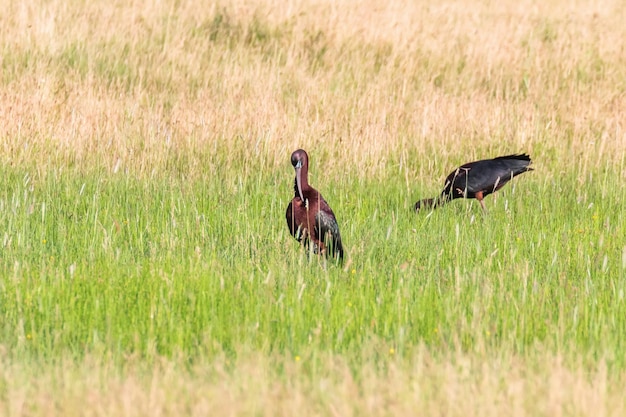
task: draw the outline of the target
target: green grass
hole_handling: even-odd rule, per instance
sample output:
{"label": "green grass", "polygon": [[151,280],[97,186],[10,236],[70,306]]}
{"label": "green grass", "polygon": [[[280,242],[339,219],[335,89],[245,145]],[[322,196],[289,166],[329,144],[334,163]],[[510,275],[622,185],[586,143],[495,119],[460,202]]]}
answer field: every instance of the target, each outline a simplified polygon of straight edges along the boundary
{"label": "green grass", "polygon": [[49,361],[68,356],[78,358],[96,352],[121,363],[131,354],[147,359],[182,356],[188,361],[246,350],[291,356],[337,353],[352,363],[355,373],[363,361],[362,352],[374,350],[409,357],[425,345],[434,353],[457,348],[467,352],[503,350],[532,359],[538,344],[571,360],[604,358],[614,369],[625,370],[626,326],[624,245],[626,202],[614,177],[600,173],[581,182],[573,171],[548,181],[540,170],[523,175],[486,201],[489,212],[484,215],[475,201],[456,201],[432,213],[414,214],[409,208],[416,199],[438,191],[406,190],[402,175],[389,174],[379,180],[365,180],[350,172],[335,179],[318,175],[325,161],[316,161],[311,175],[337,214],[349,256],[345,268],[307,255],[287,231],[283,213],[291,195],[291,166],[260,170],[257,176],[237,175],[239,167],[191,181],[183,177],[159,177],[147,182],[128,176],[60,170],[40,179],[35,173],[5,168],[0,185],[0,229],[3,233],[0,311],[3,317],[0,332],[9,357]]}
{"label": "green grass", "polygon": [[[625,9],[620,2],[446,2],[304,1],[286,5],[267,0],[222,5],[211,2],[76,2],[25,0],[1,9],[0,142],[0,415],[47,415],[411,415],[482,416],[625,415],[626,366],[625,353],[626,218],[624,116]],[[290,152],[302,146],[311,156],[310,182],[321,191],[336,213],[348,255],[344,266],[309,256],[288,233],[284,211],[294,191]],[[462,163],[515,152],[529,152],[535,168],[486,199],[486,215],[475,201],[455,201],[431,213],[413,213],[414,201],[437,195],[447,173]]]}

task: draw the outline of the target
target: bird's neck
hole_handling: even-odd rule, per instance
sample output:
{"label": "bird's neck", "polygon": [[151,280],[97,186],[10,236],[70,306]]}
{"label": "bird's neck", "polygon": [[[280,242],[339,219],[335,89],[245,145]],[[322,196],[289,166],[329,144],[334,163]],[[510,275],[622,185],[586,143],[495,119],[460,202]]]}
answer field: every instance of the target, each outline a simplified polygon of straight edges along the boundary
{"label": "bird's neck", "polygon": [[298,186],[297,181],[298,180],[294,178],[294,196],[297,197],[299,196]]}
{"label": "bird's neck", "polygon": [[[306,171],[301,172],[301,187],[302,193],[305,198],[312,198],[312,193],[316,191],[309,185],[308,180],[308,176]],[[294,178],[294,196],[299,198],[298,185],[297,178]]]}

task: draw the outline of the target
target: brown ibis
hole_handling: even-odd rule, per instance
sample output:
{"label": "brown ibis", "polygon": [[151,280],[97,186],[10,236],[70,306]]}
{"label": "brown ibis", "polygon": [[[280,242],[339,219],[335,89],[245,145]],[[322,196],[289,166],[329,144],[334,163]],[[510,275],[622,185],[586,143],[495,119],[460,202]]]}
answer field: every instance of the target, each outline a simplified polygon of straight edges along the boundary
{"label": "brown ibis", "polygon": [[294,197],[287,207],[286,216],[287,223],[291,234],[308,249],[311,241],[313,245],[312,249],[315,254],[335,257],[343,260],[344,252],[338,225],[334,213],[321,194],[308,183],[308,173],[309,161],[307,152],[299,148],[291,154],[291,163],[295,170]]}
{"label": "brown ibis", "polygon": [[529,167],[531,160],[530,156],[523,154],[514,154],[490,159],[481,160],[464,164],[448,175],[445,182],[444,188],[440,195],[434,198],[420,200],[415,205],[416,212],[426,208],[434,209],[454,199],[461,198],[474,198],[478,200],[483,210],[486,211],[483,198],[501,188],[514,177],[534,169]]}

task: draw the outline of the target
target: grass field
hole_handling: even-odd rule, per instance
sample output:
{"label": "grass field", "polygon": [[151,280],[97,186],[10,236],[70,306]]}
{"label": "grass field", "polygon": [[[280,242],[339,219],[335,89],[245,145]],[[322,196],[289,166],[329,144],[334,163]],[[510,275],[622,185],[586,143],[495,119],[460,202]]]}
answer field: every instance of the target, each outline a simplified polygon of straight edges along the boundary
{"label": "grass field", "polygon": [[[441,1],[347,1],[155,2],[11,1],[0,14],[0,416],[157,415],[265,415],[618,416],[626,414],[626,137],[623,120],[626,109],[626,6],[618,1]],[[308,256],[289,234],[284,215],[294,190],[290,153],[301,147],[310,152],[310,183],[321,191],[337,216],[348,256],[343,266]],[[486,215],[475,201],[456,201],[431,213],[412,213],[413,202],[439,193],[446,175],[460,163],[516,152],[530,153],[535,171],[519,176],[486,202]]]}

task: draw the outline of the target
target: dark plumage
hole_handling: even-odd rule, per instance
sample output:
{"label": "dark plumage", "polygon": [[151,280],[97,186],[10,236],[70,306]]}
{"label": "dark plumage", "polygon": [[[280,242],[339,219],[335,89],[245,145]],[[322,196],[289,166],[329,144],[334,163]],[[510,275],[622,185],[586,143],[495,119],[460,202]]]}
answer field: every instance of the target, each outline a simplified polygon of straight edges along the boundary
{"label": "dark plumage", "polygon": [[308,184],[308,154],[300,148],[291,154],[291,162],[295,170],[294,197],[287,207],[286,216],[288,226],[291,234],[308,249],[312,240],[314,253],[328,255],[342,259],[344,254],[339,228],[334,214],[332,210],[319,192]]}
{"label": "dark plumage", "polygon": [[527,171],[534,170],[529,167],[532,158],[525,154],[503,156],[492,159],[481,160],[464,164],[448,175],[446,179],[444,188],[440,196],[434,198],[421,200],[415,203],[415,210],[418,211],[423,208],[436,208],[454,199],[461,198],[475,198],[480,202],[482,209],[486,210],[483,202],[483,198],[501,188],[514,177]]}

